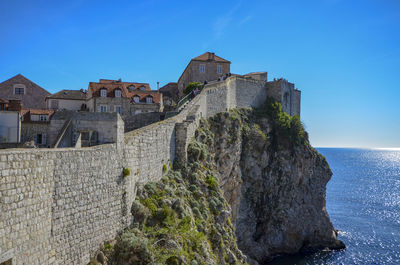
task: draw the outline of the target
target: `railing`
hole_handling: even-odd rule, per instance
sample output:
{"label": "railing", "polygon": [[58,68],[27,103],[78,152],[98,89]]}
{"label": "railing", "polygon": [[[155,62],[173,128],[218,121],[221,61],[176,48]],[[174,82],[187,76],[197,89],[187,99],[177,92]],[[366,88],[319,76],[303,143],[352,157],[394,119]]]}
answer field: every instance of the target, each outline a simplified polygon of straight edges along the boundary
{"label": "railing", "polygon": [[195,95],[193,95],[193,91],[188,94],[179,101],[176,108],[179,112],[180,109],[184,104],[192,99],[199,94],[200,94],[200,93],[204,87],[204,85],[202,85],[199,90],[199,92]]}
{"label": "railing", "polygon": [[182,106],[187,102],[189,101],[192,95],[191,94],[190,92],[189,94],[184,97],[178,102],[177,106],[177,110],[179,110],[181,106]]}
{"label": "railing", "polygon": [[56,139],[57,139],[56,144],[55,142],[54,148],[58,148],[59,144],[60,144],[62,139],[63,139],[65,133],[71,123],[72,120],[70,119],[66,121],[63,126],[62,129],[61,129],[59,134]]}

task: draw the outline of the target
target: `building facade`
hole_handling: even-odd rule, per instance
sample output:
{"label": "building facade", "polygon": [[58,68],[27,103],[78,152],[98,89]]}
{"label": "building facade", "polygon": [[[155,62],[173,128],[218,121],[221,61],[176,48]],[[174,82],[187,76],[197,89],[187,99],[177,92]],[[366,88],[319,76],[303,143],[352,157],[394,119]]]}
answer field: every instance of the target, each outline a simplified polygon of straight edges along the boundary
{"label": "building facade", "polygon": [[62,90],[56,93],[46,97],[46,105],[48,109],[59,110],[71,110],[76,111],[83,110],[88,110],[87,105],[87,92],[82,89],[80,90]]}
{"label": "building facade", "polygon": [[130,116],[142,113],[155,112],[163,112],[163,107],[162,94],[158,91],[151,90],[149,84],[145,83],[127,82],[123,82],[120,80],[110,80],[100,79],[100,82],[90,82],[87,95],[87,105],[90,111],[97,112],[119,112],[123,119]]}
{"label": "building facade", "polygon": [[23,107],[26,108],[45,109],[46,105],[45,98],[50,95],[50,93],[38,85],[33,82],[22,75],[19,74],[1,83],[0,84],[0,98],[7,101],[12,100],[20,100]]}
{"label": "building facade", "polygon": [[180,77],[178,81],[178,89],[181,95],[183,95],[183,91],[189,83],[194,82],[199,82],[203,83],[217,80],[229,74],[230,72],[230,66],[231,62],[220,57],[210,52],[205,53],[192,59],[191,60]]}

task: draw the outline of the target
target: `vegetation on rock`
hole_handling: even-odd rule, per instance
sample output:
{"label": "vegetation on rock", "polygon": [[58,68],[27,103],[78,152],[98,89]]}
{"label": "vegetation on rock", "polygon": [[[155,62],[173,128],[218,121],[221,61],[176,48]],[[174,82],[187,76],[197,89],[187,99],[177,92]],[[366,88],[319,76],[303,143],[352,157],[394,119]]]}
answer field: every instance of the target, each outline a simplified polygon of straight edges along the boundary
{"label": "vegetation on rock", "polygon": [[170,170],[160,181],[148,183],[138,191],[136,200],[132,204],[131,212],[134,220],[132,227],[123,232],[118,238],[113,252],[109,254],[109,264],[169,264],[245,264],[244,257],[237,246],[233,226],[230,220],[230,208],[225,200],[219,187],[212,156],[204,144],[194,140],[188,147],[188,165],[178,171]]}

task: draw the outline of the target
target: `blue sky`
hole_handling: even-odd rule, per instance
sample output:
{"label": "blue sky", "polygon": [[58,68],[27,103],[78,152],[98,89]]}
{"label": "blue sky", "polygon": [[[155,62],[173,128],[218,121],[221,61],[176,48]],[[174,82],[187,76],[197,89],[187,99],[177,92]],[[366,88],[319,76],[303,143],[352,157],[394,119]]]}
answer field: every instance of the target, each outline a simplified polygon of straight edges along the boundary
{"label": "blue sky", "polygon": [[310,135],[311,143],[315,146],[358,147],[400,147],[400,2],[395,0],[359,1],[329,0],[313,1],[99,1],[0,1],[0,82],[20,73],[51,92],[67,89],[87,88],[89,82],[104,78],[116,79],[121,78],[126,81],[149,82],[154,90],[158,80],[161,85],[177,80],[190,59],[207,51],[211,51],[232,62],[231,72],[241,74],[254,71],[268,71],[269,79],[283,77],[294,83],[302,92],[302,119]]}

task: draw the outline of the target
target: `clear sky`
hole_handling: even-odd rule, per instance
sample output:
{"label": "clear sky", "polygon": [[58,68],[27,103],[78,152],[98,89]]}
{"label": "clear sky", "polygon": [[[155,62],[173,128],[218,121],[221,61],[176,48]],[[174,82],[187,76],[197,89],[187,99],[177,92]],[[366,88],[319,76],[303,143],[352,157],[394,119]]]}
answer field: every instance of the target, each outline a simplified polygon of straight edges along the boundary
{"label": "clear sky", "polygon": [[191,58],[210,50],[232,62],[231,72],[241,74],[256,71],[268,71],[269,79],[283,77],[294,83],[302,92],[301,117],[310,135],[311,143],[315,146],[358,147],[400,147],[400,0],[371,0],[273,1],[206,1],[75,1],[17,1],[0,1],[0,82],[20,73],[51,92],[67,89],[87,88],[89,82],[103,78],[116,79],[121,78],[126,81],[149,82],[154,90],[158,80],[161,85],[177,80]]}

